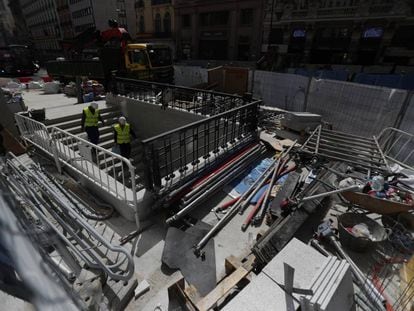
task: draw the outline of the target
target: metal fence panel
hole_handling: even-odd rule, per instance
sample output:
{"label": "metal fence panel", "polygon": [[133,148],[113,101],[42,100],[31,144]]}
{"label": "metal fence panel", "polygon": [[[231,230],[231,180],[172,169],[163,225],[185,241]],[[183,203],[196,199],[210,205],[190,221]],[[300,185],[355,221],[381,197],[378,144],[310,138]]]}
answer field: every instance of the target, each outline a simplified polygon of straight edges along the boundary
{"label": "metal fence panel", "polygon": [[377,135],[384,127],[392,127],[394,124],[407,96],[407,92],[403,90],[392,89],[388,88],[362,85],[354,83],[329,80],[320,80],[312,79],[311,85],[309,89],[307,108],[309,112],[321,114],[324,120],[332,123],[335,129],[353,134],[361,134],[365,136]]}
{"label": "metal fence panel", "polygon": [[263,105],[276,107],[291,111],[303,111],[304,109],[305,95],[309,80],[308,78],[299,75],[262,71],[255,71],[254,78],[253,95],[257,98],[262,98],[263,102]]}
{"label": "metal fence panel", "polygon": [[152,189],[165,191],[166,188],[170,189],[174,187],[205,169],[207,165],[210,166],[214,160],[216,155],[234,150],[251,140],[256,138],[258,105],[261,102],[257,101],[187,125],[151,138],[147,139],[142,142],[144,147],[146,173],[145,174],[146,184],[147,188]]}

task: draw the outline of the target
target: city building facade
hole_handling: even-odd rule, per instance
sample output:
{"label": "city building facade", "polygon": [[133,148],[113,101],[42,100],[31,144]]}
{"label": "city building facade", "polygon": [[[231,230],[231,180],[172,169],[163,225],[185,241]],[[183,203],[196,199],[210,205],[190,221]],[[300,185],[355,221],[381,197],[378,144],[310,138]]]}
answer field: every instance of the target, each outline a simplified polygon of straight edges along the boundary
{"label": "city building facade", "polygon": [[31,45],[32,41],[31,42],[31,37],[22,11],[21,4],[20,5],[21,0],[8,0],[8,4],[12,17],[15,21],[19,21],[14,23],[13,37],[10,41],[14,44],[18,44]]}
{"label": "city building facade", "polygon": [[262,33],[263,11],[264,1],[260,0],[223,0],[219,1],[213,0],[176,0],[174,5],[175,13],[175,27],[176,33],[177,55],[180,59],[232,60],[249,61],[256,60],[260,55],[260,47],[262,40]]}
{"label": "city building facade", "polygon": [[61,49],[59,41],[62,39],[62,30],[60,24],[55,0],[20,0],[20,3],[23,16],[30,34],[34,49],[37,51],[37,57],[41,60],[48,60],[59,56]]}
{"label": "city building facade", "polygon": [[170,0],[139,0],[135,2],[136,26],[137,32],[135,36],[135,42],[147,42],[162,43],[170,46],[173,50],[175,49],[174,22],[174,13],[173,2]]}
{"label": "city building facade", "polygon": [[4,46],[8,44],[12,43],[13,33],[15,27],[15,23],[13,17],[13,16],[6,0],[0,0],[0,46]]}
{"label": "city building facade", "polygon": [[324,1],[306,0],[287,1],[283,0],[267,0],[265,11],[262,49],[262,53],[273,53],[277,67],[296,67],[302,64],[349,64],[364,65],[383,64],[414,65],[414,0],[328,0]]}
{"label": "city building facade", "polygon": [[59,21],[61,32],[61,37],[64,39],[74,38],[74,30],[71,15],[71,13],[69,9],[69,5],[68,0],[55,0],[55,3]]}
{"label": "city building facade", "polygon": [[97,29],[101,31],[108,29],[108,20],[113,19],[117,20],[120,26],[125,28],[132,34],[136,33],[136,28],[134,9],[134,0],[108,0],[104,1],[94,0],[69,0],[69,7],[73,24],[73,28],[75,35],[79,34],[89,28],[95,27]]}

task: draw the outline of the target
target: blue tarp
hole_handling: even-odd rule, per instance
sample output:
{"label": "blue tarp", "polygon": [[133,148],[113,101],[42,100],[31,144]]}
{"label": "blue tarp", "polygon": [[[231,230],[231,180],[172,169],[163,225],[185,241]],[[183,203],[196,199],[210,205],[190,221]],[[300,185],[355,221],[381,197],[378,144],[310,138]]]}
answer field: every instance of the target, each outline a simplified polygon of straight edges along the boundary
{"label": "blue tarp", "polygon": [[[251,166],[246,170],[247,174],[231,183],[230,185],[230,189],[229,193],[232,197],[236,197],[248,190],[250,187],[263,173],[271,164],[274,160],[267,158]],[[268,187],[268,185],[264,185],[256,194],[251,201],[254,205],[260,198],[263,193]],[[280,178],[276,184],[283,184],[286,179],[287,179],[287,175]]]}

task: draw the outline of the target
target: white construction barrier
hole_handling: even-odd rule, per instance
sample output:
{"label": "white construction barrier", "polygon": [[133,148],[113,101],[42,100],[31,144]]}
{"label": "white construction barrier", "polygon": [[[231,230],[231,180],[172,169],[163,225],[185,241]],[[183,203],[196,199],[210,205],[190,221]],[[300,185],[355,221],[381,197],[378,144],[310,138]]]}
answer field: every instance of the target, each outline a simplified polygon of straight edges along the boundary
{"label": "white construction barrier", "polygon": [[264,105],[276,107],[287,110],[294,111],[304,111],[304,106],[306,90],[307,89],[309,78],[298,75],[263,71],[254,71],[254,77],[253,96],[262,99]]}
{"label": "white construction barrier", "polygon": [[174,66],[174,77],[176,85],[189,87],[204,83],[207,83],[208,79],[207,69],[202,67],[194,66]]}
{"label": "white construction barrier", "polygon": [[307,111],[314,113],[321,114],[324,120],[332,123],[335,129],[358,135],[368,136],[371,135],[377,135],[384,127],[393,127],[400,112],[408,92],[403,90],[357,84],[356,83],[328,80],[322,80],[312,79],[311,85],[309,89],[307,107]]}

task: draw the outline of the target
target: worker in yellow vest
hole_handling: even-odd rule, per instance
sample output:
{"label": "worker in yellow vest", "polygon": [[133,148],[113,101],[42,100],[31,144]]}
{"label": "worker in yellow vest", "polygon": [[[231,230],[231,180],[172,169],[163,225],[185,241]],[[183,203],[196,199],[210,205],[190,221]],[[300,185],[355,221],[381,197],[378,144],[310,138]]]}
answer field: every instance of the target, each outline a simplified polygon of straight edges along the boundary
{"label": "worker in yellow vest", "polygon": [[83,109],[81,125],[82,131],[86,131],[86,132],[88,136],[88,140],[92,143],[97,145],[99,142],[99,137],[98,122],[101,121],[103,126],[105,125],[104,121],[101,116],[100,112],[98,108],[98,104],[94,102],[92,102],[89,106]]}
{"label": "worker in yellow vest", "polygon": [[122,116],[118,119],[118,123],[114,125],[114,138],[115,142],[119,147],[121,156],[125,157],[125,158],[129,159],[131,155],[131,135],[135,140],[137,137],[130,124],[126,122],[126,118]]}

